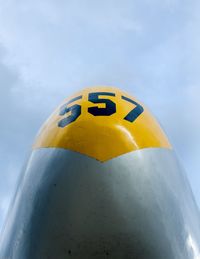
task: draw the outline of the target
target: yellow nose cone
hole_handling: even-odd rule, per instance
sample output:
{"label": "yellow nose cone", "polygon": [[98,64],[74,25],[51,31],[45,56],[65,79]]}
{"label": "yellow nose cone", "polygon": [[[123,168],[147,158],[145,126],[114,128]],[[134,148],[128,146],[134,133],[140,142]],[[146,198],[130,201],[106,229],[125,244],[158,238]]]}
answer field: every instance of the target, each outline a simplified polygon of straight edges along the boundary
{"label": "yellow nose cone", "polygon": [[84,154],[103,162],[129,152],[140,149],[156,147],[163,148],[171,148],[171,145],[154,117],[150,114],[144,105],[139,102],[133,97],[122,91],[113,87],[96,87],[92,88],[88,88],[67,99],[61,104],[44,124],[41,129],[37,137],[33,148],[51,147],[68,149],[74,151]]}

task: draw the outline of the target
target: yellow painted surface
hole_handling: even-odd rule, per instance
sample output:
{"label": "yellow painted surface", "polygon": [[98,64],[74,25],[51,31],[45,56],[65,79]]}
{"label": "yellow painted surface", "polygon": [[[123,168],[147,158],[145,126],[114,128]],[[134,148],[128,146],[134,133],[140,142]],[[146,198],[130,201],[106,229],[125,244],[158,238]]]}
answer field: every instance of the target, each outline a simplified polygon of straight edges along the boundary
{"label": "yellow painted surface", "polygon": [[[39,132],[34,145],[33,148],[50,147],[64,148],[84,154],[103,162],[110,159],[135,150],[154,147],[171,148],[171,145],[154,117],[149,113],[146,107],[128,94],[114,87],[94,87],[90,88],[87,88],[67,99],[61,104],[44,124]],[[116,104],[116,112],[109,116],[94,116],[88,112],[88,108],[91,107],[105,108],[107,107],[105,103],[98,104],[88,101],[88,95],[95,92],[106,92],[116,94],[113,96],[99,95],[99,98],[107,99],[110,100]],[[60,115],[60,110],[68,101],[78,96],[82,96],[82,98],[70,103],[66,107],[71,107],[75,105],[80,105],[81,113],[76,120],[63,127],[58,126],[59,122],[73,113],[70,111],[63,115]],[[144,110],[133,122],[124,119],[130,111],[136,108],[136,105],[122,99],[122,96],[128,97],[141,105]]]}

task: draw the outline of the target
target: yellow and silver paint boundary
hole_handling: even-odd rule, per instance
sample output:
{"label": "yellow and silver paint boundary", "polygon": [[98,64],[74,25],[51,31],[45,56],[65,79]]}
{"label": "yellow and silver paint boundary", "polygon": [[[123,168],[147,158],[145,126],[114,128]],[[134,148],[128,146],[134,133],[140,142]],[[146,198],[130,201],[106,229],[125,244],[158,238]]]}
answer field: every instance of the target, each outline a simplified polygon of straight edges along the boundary
{"label": "yellow and silver paint boundary", "polygon": [[33,148],[50,147],[54,147],[67,149],[81,153],[103,162],[129,152],[140,149],[157,147],[160,148],[172,148],[167,138],[157,122],[144,105],[137,101],[136,98],[130,96],[126,93],[114,87],[95,87],[88,88],[65,100],[54,112],[43,126],[37,137]]}

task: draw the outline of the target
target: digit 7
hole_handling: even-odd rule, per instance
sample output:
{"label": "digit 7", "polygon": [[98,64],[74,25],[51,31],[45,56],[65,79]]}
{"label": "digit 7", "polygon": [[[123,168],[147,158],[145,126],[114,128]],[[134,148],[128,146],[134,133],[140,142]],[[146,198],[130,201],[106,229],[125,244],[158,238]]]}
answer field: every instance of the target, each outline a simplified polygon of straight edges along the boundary
{"label": "digit 7", "polygon": [[133,100],[127,97],[123,96],[121,96],[122,99],[135,105],[137,106],[127,114],[124,118],[124,120],[126,120],[130,122],[131,122],[135,121],[138,117],[140,115],[143,113],[144,109],[142,106]]}

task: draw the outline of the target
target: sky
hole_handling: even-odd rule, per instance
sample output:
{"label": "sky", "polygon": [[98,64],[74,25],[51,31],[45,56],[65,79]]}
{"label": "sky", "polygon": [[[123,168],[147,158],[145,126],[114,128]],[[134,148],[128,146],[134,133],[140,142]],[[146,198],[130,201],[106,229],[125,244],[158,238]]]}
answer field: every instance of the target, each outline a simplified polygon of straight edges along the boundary
{"label": "sky", "polygon": [[174,148],[178,157],[186,171],[190,183],[198,205],[200,208],[200,165],[199,161],[200,149],[200,75],[199,71],[200,63],[200,2],[196,0],[187,1],[183,0],[103,0],[99,1],[89,0],[33,0],[0,0],[0,115],[1,119],[0,136],[0,229],[5,219],[7,210],[22,168],[31,151],[31,146],[38,131],[42,124],[62,100],[86,86],[105,85],[116,86],[135,96],[141,101],[146,104],[161,124]]}

